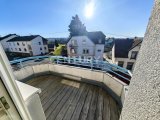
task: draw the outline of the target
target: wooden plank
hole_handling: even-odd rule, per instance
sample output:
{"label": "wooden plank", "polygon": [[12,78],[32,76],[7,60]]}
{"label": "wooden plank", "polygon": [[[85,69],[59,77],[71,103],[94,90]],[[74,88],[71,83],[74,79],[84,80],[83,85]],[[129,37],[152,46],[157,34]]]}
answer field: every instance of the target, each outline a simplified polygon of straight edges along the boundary
{"label": "wooden plank", "polygon": [[[52,86],[54,86],[57,82],[61,82],[60,81],[55,79],[56,78],[49,78],[48,80],[50,81],[46,81],[46,79],[44,79],[47,83],[45,84],[48,84],[44,87],[45,88],[40,90],[42,90],[41,95],[43,95],[48,89],[49,88]],[[40,88],[41,88],[41,87],[40,86]]]}
{"label": "wooden plank", "polygon": [[[42,104],[44,110],[48,120],[54,120],[52,119],[61,120],[117,120],[119,119],[120,111],[119,107],[115,101],[115,100],[110,97],[105,91],[100,88],[99,87],[83,83],[76,82],[65,80],[64,78],[50,75],[46,76],[36,77],[32,80],[34,81],[27,81],[27,84],[32,84],[32,86],[38,87],[42,89],[42,93],[40,95],[41,100]],[[80,88],[76,89],[72,86],[79,86],[76,84],[80,84]]]}
{"label": "wooden plank", "polygon": [[110,119],[113,120],[119,120],[119,115],[116,102],[114,102],[116,101],[112,99],[114,98],[109,97],[110,105],[110,112],[111,116]]}
{"label": "wooden plank", "polygon": [[35,84],[35,87],[40,88],[41,88],[42,92],[53,80],[47,79],[48,78],[43,78],[39,83],[38,82],[36,86]]}
{"label": "wooden plank", "polygon": [[48,95],[48,97],[46,97],[42,102],[41,100],[44,111],[46,111],[48,108],[49,110],[49,108],[52,103],[53,102],[54,102],[57,97],[61,94],[62,91],[63,93],[63,89],[64,90],[66,86],[61,84],[59,84],[61,85],[56,87],[58,88],[54,91],[53,92],[52,94]]}
{"label": "wooden plank", "polygon": [[80,91],[79,88],[75,88],[74,92],[73,93],[69,99],[67,100],[65,104],[61,109],[56,117],[56,119],[54,120],[62,120],[65,115],[65,114],[67,111],[70,105],[73,104],[74,100],[77,96],[77,95]]}
{"label": "wooden plank", "polygon": [[40,97],[41,101],[43,101],[47,96],[50,97],[48,96],[54,92],[52,91],[55,91],[57,86],[61,84],[59,81],[55,80],[55,82],[51,83],[46,89],[41,92]]}
{"label": "wooden plank", "polygon": [[82,94],[86,93],[87,88],[86,84],[82,84],[82,82],[79,90],[79,91],[76,95],[73,101],[69,107],[63,119],[64,120],[70,120],[72,116],[72,114],[73,114],[76,107],[82,95]]}
{"label": "wooden plank", "polygon": [[[57,96],[54,102],[51,103],[53,104],[50,104],[49,109],[47,109],[45,113],[46,113],[46,118],[50,117],[49,116],[58,104],[59,103],[62,98],[63,100],[63,98],[68,91],[72,90],[70,86],[66,86],[61,94],[58,95],[58,98]],[[69,81],[72,86],[73,82]]]}
{"label": "wooden plank", "polygon": [[28,84],[34,86],[42,80],[43,80],[42,77],[33,77],[33,78],[26,82],[26,84]]}
{"label": "wooden plank", "polygon": [[100,88],[99,87],[99,92],[97,105],[96,116],[95,120],[102,120],[103,118],[103,92],[101,91],[104,91]]}
{"label": "wooden plank", "polygon": [[81,112],[79,120],[86,120],[87,118],[88,113],[91,101],[93,93],[93,88],[94,90],[93,85],[89,90],[87,97],[85,101],[85,103]]}
{"label": "wooden plank", "polygon": [[105,93],[107,92],[103,91],[103,98],[104,96],[103,103],[103,120],[111,120],[110,117],[110,109],[109,96]]}
{"label": "wooden plank", "polygon": [[98,96],[98,89],[95,85],[94,88],[94,89],[92,98],[89,110],[87,118],[87,120],[94,120],[95,118],[96,109]]}
{"label": "wooden plank", "polygon": [[[57,116],[60,111],[64,105],[64,104],[68,104],[65,102],[69,101],[69,102],[73,99],[73,95],[74,97],[77,91],[75,88],[76,87],[70,87],[70,90],[68,91],[67,92],[65,95],[60,101],[56,107],[52,112],[48,118],[46,119],[50,120],[54,120]],[[74,83],[73,86],[77,84],[79,83]]]}
{"label": "wooden plank", "polygon": [[80,98],[75,110],[72,116],[71,120],[78,120],[83,106],[87,95],[89,90],[89,86],[87,86],[87,88],[83,94],[82,94],[81,98]]}

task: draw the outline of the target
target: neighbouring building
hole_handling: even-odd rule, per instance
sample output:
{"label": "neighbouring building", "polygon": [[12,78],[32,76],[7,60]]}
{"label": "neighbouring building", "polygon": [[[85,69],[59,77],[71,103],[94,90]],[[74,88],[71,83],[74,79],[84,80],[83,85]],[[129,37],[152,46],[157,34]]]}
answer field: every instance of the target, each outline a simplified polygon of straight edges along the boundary
{"label": "neighbouring building", "polygon": [[0,42],[2,45],[3,49],[7,52],[9,51],[9,47],[7,41],[8,41],[13,38],[17,36],[16,34],[9,34],[3,37],[0,37]]}
{"label": "neighbouring building", "polygon": [[98,32],[87,32],[87,35],[81,36],[74,36],[70,38],[67,44],[67,50],[68,56],[75,57],[81,57],[82,59],[85,58],[91,58],[96,59],[103,60],[103,54],[104,50],[105,38],[106,36],[100,31],[96,31]]}
{"label": "neighbouring building", "polygon": [[55,47],[54,44],[55,43],[48,43],[48,48],[49,52],[53,52]]}
{"label": "neighbouring building", "polygon": [[114,42],[114,38],[106,38],[105,42],[104,51],[106,52],[110,52],[112,49]]}
{"label": "neighbouring building", "polygon": [[54,43],[55,41],[55,39],[58,43],[59,44],[67,44],[67,42],[68,38],[64,38],[66,37],[62,38],[45,38],[47,39],[49,43]]}
{"label": "neighbouring building", "polygon": [[113,63],[119,65],[117,66],[123,67],[131,71],[133,71],[137,57],[139,51],[141,46],[142,40],[144,38],[140,38],[137,37],[133,38],[129,38],[125,39],[117,38],[114,39],[114,44],[112,50],[112,61]]}
{"label": "neighbouring building", "polygon": [[13,38],[8,41],[7,41],[9,48],[9,52],[12,52],[18,54],[16,55],[29,56],[43,55],[48,53],[48,50],[47,39],[44,38],[38,35],[33,35],[29,36],[18,36]]}

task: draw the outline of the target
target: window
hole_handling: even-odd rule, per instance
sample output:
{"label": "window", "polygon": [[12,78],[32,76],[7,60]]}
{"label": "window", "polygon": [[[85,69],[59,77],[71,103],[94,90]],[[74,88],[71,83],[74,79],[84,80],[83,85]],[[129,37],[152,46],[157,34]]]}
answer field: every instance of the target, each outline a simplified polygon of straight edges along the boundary
{"label": "window", "polygon": [[132,70],[133,66],[134,63],[132,62],[128,62],[127,64],[127,68],[128,70]]}
{"label": "window", "polygon": [[101,52],[101,50],[99,49],[96,51]]}
{"label": "window", "polygon": [[21,51],[21,48],[19,48],[19,51]]}
{"label": "window", "polygon": [[71,53],[74,54],[75,52],[75,50],[73,49],[71,49]]}
{"label": "window", "polygon": [[137,57],[138,51],[132,51],[131,55],[131,59],[136,59]]}
{"label": "window", "polygon": [[77,41],[76,40],[72,40],[71,42],[73,46],[76,45],[77,45]]}
{"label": "window", "polygon": [[83,54],[85,54],[85,49],[83,49]]}
{"label": "window", "polygon": [[40,49],[41,50],[42,50],[41,46]]}
{"label": "window", "polygon": [[31,50],[32,50],[31,45],[28,45],[28,49]]}
{"label": "window", "polygon": [[118,66],[123,67],[124,62],[122,61],[118,61]]}
{"label": "window", "polygon": [[77,49],[75,48],[71,48],[71,52],[72,54],[76,54],[77,53]]}
{"label": "window", "polygon": [[26,47],[25,49],[24,47],[24,51],[27,51]]}
{"label": "window", "polygon": [[19,43],[17,42],[18,47],[19,45]]}
{"label": "window", "polygon": [[90,53],[89,52],[88,48],[86,51],[86,54]]}
{"label": "window", "polygon": [[82,43],[83,45],[86,44],[86,40],[83,40]]}
{"label": "window", "polygon": [[83,49],[83,54],[89,54],[89,49]]}
{"label": "window", "polygon": [[38,42],[39,45],[41,45],[41,42]]}
{"label": "window", "polygon": [[22,45],[25,46],[25,43],[22,42]]}
{"label": "window", "polygon": [[45,50],[48,48],[44,47]]}

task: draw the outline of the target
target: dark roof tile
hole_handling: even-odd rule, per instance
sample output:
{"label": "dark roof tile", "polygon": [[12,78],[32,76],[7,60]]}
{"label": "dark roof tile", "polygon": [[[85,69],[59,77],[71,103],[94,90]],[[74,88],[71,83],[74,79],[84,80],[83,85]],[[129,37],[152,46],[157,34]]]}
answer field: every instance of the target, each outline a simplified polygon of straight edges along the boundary
{"label": "dark roof tile", "polygon": [[125,39],[121,38],[116,38],[115,40],[114,38],[115,50],[115,57],[122,58],[128,58],[128,55],[129,51],[141,43],[142,43],[142,39],[129,38]]}
{"label": "dark roof tile", "polygon": [[[96,31],[94,32],[88,32],[87,35],[95,44],[101,44],[105,44],[105,37],[107,37],[103,34],[104,33],[100,31]],[[99,40],[102,40],[101,43],[99,43]]]}
{"label": "dark roof tile", "polygon": [[8,34],[8,35],[1,37],[0,36],[0,41],[13,35],[17,35],[15,34]]}
{"label": "dark roof tile", "polygon": [[6,42],[8,42],[21,41],[30,41],[39,36],[40,35],[32,35],[30,36],[19,36],[12,39]]}

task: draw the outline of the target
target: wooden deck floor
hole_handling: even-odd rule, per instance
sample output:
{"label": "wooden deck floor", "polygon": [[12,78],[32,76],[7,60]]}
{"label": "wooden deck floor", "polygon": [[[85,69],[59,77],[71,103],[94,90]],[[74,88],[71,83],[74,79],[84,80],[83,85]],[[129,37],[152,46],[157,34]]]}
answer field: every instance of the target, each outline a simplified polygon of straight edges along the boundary
{"label": "wooden deck floor", "polygon": [[33,78],[34,79],[28,81],[27,84],[40,88],[41,88],[42,92],[40,95],[40,97],[42,104],[47,120],[118,120],[119,118],[119,108],[115,101],[103,90],[100,88],[96,86],[84,83],[81,83],[73,81],[68,80],[64,78],[48,75],[50,76],[44,76]]}

